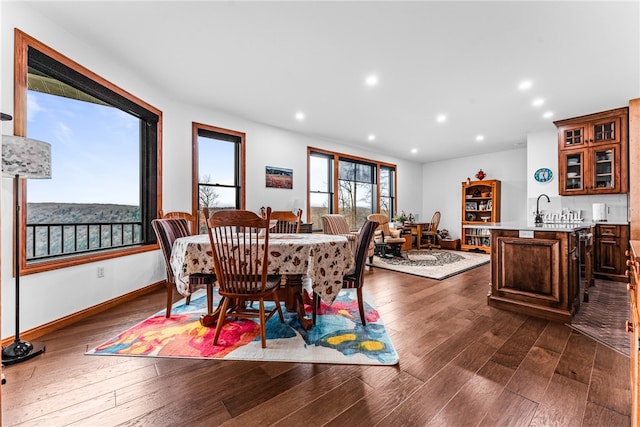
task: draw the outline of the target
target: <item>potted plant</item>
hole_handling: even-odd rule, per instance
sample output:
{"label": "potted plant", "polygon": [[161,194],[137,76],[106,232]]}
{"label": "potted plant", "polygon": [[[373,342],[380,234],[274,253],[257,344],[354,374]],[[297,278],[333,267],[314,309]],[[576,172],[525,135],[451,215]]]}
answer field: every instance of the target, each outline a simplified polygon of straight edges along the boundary
{"label": "potted plant", "polygon": [[401,213],[395,216],[394,219],[395,222],[397,226],[403,226],[404,222],[408,221],[407,220],[407,217],[403,210]]}

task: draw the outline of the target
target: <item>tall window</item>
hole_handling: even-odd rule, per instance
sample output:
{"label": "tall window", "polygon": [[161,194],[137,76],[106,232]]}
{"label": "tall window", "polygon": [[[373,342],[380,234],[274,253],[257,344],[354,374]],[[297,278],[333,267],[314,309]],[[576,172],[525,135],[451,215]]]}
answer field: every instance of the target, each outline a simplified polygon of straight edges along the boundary
{"label": "tall window", "polygon": [[308,185],[309,219],[314,225],[314,229],[320,230],[322,226],[321,216],[328,213],[338,213],[344,215],[352,228],[359,228],[364,222],[369,214],[377,212],[387,213],[391,219],[395,208],[395,165],[309,147],[308,152],[308,170],[309,176]]}
{"label": "tall window", "polygon": [[338,198],[339,202],[338,207],[339,212],[346,217],[351,227],[357,227],[363,224],[369,214],[375,212],[374,199],[375,201],[375,178],[376,166],[372,164],[357,162],[343,158],[339,158],[338,189]]}
{"label": "tall window", "polygon": [[309,221],[314,224],[314,228],[321,229],[321,217],[326,214],[334,212],[333,205],[333,157],[329,155],[321,153],[311,153],[308,159],[309,179],[309,193],[308,197],[310,209]]}
{"label": "tall window", "polygon": [[160,112],[53,50],[16,30],[16,64],[27,64],[22,70],[16,69],[15,133],[48,142],[52,148],[52,180],[29,180],[27,184],[26,201],[21,208],[24,220],[22,260],[27,273],[127,254],[137,251],[136,247],[156,242],[149,223],[157,214],[159,188],[158,179],[159,146],[158,135]]}
{"label": "tall window", "polygon": [[193,162],[194,184],[194,200],[195,210],[200,211],[204,208],[209,208],[210,213],[223,209],[243,209],[245,205],[244,176],[244,146],[245,133],[237,132],[197,123],[193,123]]}
{"label": "tall window", "polygon": [[395,210],[395,169],[384,165],[380,167],[380,210],[379,208],[380,213],[386,214],[390,219],[393,218]]}

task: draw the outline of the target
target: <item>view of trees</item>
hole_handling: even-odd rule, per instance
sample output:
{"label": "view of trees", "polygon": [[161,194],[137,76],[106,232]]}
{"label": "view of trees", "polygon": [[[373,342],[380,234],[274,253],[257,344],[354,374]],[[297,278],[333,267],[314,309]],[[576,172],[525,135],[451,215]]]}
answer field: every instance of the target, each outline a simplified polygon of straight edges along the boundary
{"label": "view of trees", "polygon": [[202,185],[211,183],[211,175],[204,175],[200,178],[199,193],[199,207],[216,207],[220,196],[214,187],[207,185]]}
{"label": "view of trees", "polygon": [[141,215],[140,206],[112,204],[50,203],[28,203],[26,233],[27,260],[56,255],[76,253],[94,249],[115,247],[136,244],[141,242]]}

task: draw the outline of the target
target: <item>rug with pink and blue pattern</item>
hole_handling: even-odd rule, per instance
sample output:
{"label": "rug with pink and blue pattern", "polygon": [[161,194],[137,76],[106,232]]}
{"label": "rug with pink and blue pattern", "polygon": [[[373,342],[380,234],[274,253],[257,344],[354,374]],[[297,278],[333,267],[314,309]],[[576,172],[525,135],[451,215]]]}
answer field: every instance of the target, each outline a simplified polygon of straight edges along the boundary
{"label": "rug with pink and blue pattern", "polygon": [[[302,329],[296,313],[288,313],[283,307],[285,323],[280,323],[277,313],[267,323],[267,348],[261,348],[258,322],[251,319],[239,319],[225,322],[217,346],[212,345],[216,327],[205,327],[200,324],[200,316],[206,312],[206,296],[204,290],[199,290],[192,295],[191,304],[186,305],[184,300],[174,303],[170,319],[165,317],[164,309],[86,353],[92,355],[134,356],[266,361],[344,364],[393,365],[398,363],[399,358],[369,294],[364,292],[367,325],[363,326],[360,319],[356,294],[354,289],[343,289],[331,306],[322,303],[315,326],[308,330]],[[213,304],[217,304],[219,297],[216,292]]]}

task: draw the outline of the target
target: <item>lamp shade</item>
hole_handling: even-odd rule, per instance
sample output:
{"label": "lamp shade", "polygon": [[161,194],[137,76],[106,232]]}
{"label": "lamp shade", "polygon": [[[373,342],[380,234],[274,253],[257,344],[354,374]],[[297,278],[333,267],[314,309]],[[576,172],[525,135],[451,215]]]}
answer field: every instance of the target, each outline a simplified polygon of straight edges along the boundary
{"label": "lamp shade", "polygon": [[46,179],[51,178],[51,147],[48,143],[33,139],[18,136],[2,135],[2,174],[5,176],[14,176],[18,175],[22,178],[35,179]]}

